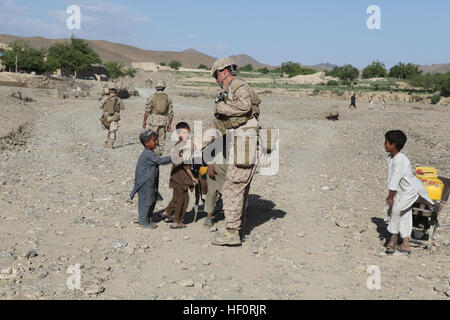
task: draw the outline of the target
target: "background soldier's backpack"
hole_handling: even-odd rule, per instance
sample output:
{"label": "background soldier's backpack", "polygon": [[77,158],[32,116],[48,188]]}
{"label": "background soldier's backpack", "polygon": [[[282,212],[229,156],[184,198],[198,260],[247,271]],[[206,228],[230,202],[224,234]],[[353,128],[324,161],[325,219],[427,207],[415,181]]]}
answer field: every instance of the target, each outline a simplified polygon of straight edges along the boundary
{"label": "background soldier's backpack", "polygon": [[103,111],[112,116],[113,115],[117,112],[120,112],[120,107],[117,102],[118,101],[118,97],[110,97],[105,103],[103,107]]}
{"label": "background soldier's backpack", "polygon": [[152,99],[153,109],[154,107],[153,112],[156,114],[163,115],[167,115],[170,101],[169,98],[166,93],[162,92],[156,92],[153,97]]}

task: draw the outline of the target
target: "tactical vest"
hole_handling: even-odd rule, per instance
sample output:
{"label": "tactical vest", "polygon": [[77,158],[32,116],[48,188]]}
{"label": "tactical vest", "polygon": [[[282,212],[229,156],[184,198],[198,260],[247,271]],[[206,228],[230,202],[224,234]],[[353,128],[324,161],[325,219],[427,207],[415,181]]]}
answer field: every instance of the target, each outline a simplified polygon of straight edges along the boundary
{"label": "tactical vest", "polygon": [[159,115],[163,115],[167,116],[167,114],[169,110],[170,100],[167,94],[163,92],[157,92],[153,95],[152,100],[152,104],[153,108],[152,113]]}
{"label": "tactical vest", "polygon": [[261,111],[259,107],[261,100],[252,88],[249,87],[250,93],[251,103],[252,109],[246,114],[239,116],[233,116],[229,117],[224,115],[220,115],[220,117],[214,121],[216,127],[222,134],[226,134],[227,129],[235,129],[241,126],[246,124],[248,120],[252,119],[254,116],[257,120]]}
{"label": "tactical vest", "polygon": [[119,98],[116,96],[112,96],[107,99],[103,106],[103,109],[104,113],[101,119],[100,120],[105,127],[109,128],[110,123],[114,121],[119,121],[120,119],[120,105]]}

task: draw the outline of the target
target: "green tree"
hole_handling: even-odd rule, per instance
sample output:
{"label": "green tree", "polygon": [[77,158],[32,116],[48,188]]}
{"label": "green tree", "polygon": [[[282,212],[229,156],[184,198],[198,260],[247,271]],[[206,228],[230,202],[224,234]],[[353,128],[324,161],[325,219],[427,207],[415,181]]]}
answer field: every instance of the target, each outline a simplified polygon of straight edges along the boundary
{"label": "green tree", "polygon": [[175,70],[178,70],[182,65],[179,61],[175,60],[174,60],[169,63],[169,67]]}
{"label": "green tree", "polygon": [[341,80],[348,81],[352,81],[359,77],[359,70],[351,65],[349,64],[348,64],[341,67],[335,67],[330,73],[331,76],[339,78]]}
{"label": "green tree", "polygon": [[248,65],[245,65],[240,68],[239,67],[239,71],[248,72],[253,71],[253,66],[250,64],[246,64]]}
{"label": "green tree", "polygon": [[267,74],[271,71],[266,67],[262,68],[261,68],[256,71],[260,72],[262,74]]}
{"label": "green tree", "polygon": [[209,70],[210,68],[207,66],[203,64],[201,64],[198,66],[198,70],[199,69]]}
{"label": "green tree", "polygon": [[399,62],[399,63],[391,68],[389,73],[389,77],[400,79],[410,79],[419,75],[423,73],[422,72],[417,65],[416,65],[412,63],[405,64],[401,62]]}
{"label": "green tree", "polygon": [[162,66],[166,66],[166,63],[162,62],[160,62],[161,67]]}
{"label": "green tree", "polygon": [[86,69],[92,64],[101,63],[99,56],[95,51],[91,49],[88,43],[84,39],[79,39],[72,35],[70,41],[53,45],[48,50],[48,69],[53,70],[60,69],[63,71],[69,71],[75,73],[78,71]]}
{"label": "green tree", "polygon": [[126,75],[125,71],[123,70],[123,66],[121,62],[111,61],[110,62],[106,62],[103,64],[104,66],[107,70],[109,74],[110,78],[115,79],[122,77]]}
{"label": "green tree", "polygon": [[8,48],[4,54],[1,59],[4,65],[8,68],[13,69],[17,72],[19,71],[32,72],[40,73],[46,71],[45,56],[45,51],[42,49],[35,49],[31,47],[29,43],[21,40],[13,40],[8,46]]}
{"label": "green tree", "polygon": [[365,68],[364,69],[362,73],[362,78],[365,79],[382,77],[386,77],[387,73],[386,68],[384,63],[377,60],[373,62]]}
{"label": "green tree", "polygon": [[307,75],[316,73],[316,70],[308,68],[303,68],[299,63],[291,62],[293,61],[289,61],[282,64],[280,69],[282,73],[285,73],[291,78],[298,75]]}

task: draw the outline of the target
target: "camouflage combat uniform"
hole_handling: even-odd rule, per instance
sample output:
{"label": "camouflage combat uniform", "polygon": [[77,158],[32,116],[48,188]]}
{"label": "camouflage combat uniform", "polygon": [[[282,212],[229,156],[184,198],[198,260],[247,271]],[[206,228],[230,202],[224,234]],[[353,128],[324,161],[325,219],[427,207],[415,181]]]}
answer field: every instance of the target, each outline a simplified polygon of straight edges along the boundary
{"label": "camouflage combat uniform", "polygon": [[122,100],[116,95],[114,91],[109,94],[109,96],[105,95],[101,101],[100,108],[104,111],[100,120],[103,126],[107,131],[105,142],[104,146],[112,149],[116,140],[117,132],[119,127],[120,115],[120,111],[124,110],[124,104]]}
{"label": "camouflage combat uniform", "polygon": [[[256,170],[256,153],[258,120],[254,117],[249,117],[246,123],[234,129],[228,129],[228,134],[233,138],[229,140],[236,145],[230,147],[230,158],[231,160],[226,172],[226,179],[223,188],[223,207],[226,220],[226,228],[230,230],[240,230],[242,225],[242,220],[246,210],[247,206],[250,185]],[[234,77],[225,89],[228,91],[227,98],[216,105],[216,109],[217,113],[230,117],[243,116],[252,112],[251,95],[251,90],[248,84],[240,78]],[[245,143],[239,144],[238,139],[244,140],[244,135],[250,132],[250,150],[245,150]],[[245,154],[250,152],[250,158]],[[253,131],[245,131],[248,129],[253,129]]]}
{"label": "camouflage combat uniform", "polygon": [[164,151],[166,137],[166,133],[168,130],[168,126],[172,121],[174,115],[173,110],[173,105],[172,101],[164,91],[158,91],[148,98],[145,110],[146,115],[149,115],[149,119],[148,123],[151,130],[156,132],[158,134],[158,138],[159,146],[154,150],[156,155],[161,156]]}

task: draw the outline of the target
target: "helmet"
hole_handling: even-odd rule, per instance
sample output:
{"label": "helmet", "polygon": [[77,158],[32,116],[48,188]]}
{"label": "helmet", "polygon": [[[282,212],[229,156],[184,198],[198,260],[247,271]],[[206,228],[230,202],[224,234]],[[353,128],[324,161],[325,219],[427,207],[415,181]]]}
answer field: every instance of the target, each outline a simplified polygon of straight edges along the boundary
{"label": "helmet", "polygon": [[231,58],[227,57],[223,58],[221,58],[215,61],[211,69],[211,75],[214,79],[215,77],[215,73],[218,71],[220,71],[228,67],[231,67],[232,71],[232,75],[237,70],[237,66]]}
{"label": "helmet", "polygon": [[156,81],[156,83],[155,87],[158,88],[166,88],[166,84],[165,81],[161,80],[157,80],[159,81]]}

